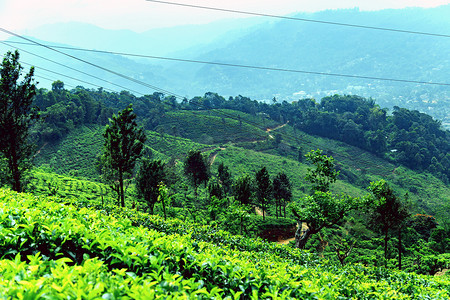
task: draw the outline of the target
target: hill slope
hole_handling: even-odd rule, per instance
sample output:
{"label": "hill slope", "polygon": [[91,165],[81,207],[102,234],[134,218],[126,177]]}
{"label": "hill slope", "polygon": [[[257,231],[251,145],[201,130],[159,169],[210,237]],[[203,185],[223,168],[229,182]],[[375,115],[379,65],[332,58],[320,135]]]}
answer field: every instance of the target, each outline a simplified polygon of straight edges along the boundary
{"label": "hill slope", "polygon": [[[418,173],[403,167],[398,167],[361,149],[333,140],[312,136],[301,132],[297,141],[292,128],[288,125],[270,132],[273,136],[279,131],[286,140],[277,145],[274,139],[269,137],[266,132],[260,130],[261,134],[266,134],[262,140],[258,136],[256,142],[241,142],[234,145],[236,134],[241,132],[239,126],[222,126],[222,118],[218,118],[217,123],[211,122],[210,126],[220,126],[220,145],[214,144],[207,145],[195,143],[188,139],[155,132],[147,131],[147,153],[154,159],[162,159],[168,161],[171,157],[181,162],[190,150],[202,150],[206,156],[215,153],[215,159],[212,166],[213,174],[221,162],[230,167],[233,176],[239,176],[245,173],[252,175],[259,168],[265,165],[272,176],[281,171],[285,172],[293,183],[294,195],[297,198],[303,195],[308,189],[304,180],[307,166],[304,162],[298,162],[300,148],[300,156],[310,150],[321,149],[335,158],[341,173],[339,182],[336,187],[336,192],[343,192],[358,196],[367,194],[366,189],[371,181],[386,179],[400,195],[408,193],[411,200],[417,204],[416,208],[417,212],[431,214],[443,219],[449,218],[450,196],[450,187],[431,175]],[[66,136],[61,142],[43,147],[36,158],[37,164],[61,174],[76,175],[92,179],[99,180],[99,175],[95,168],[97,157],[103,145],[103,141],[101,136],[104,129],[100,126],[91,126],[78,129]],[[189,124],[196,130],[186,132],[190,138],[201,137],[203,131],[214,136],[217,132],[208,127],[202,126],[203,122],[195,122],[191,120]],[[192,119],[192,114],[188,113],[184,116]],[[236,121],[225,118],[226,123]],[[241,114],[244,120],[246,114]]]}
{"label": "hill slope", "polygon": [[[359,265],[336,269],[314,261],[312,257],[297,250],[218,232],[211,234],[196,232],[197,240],[193,239],[194,234],[166,234],[150,228],[167,228],[162,220],[130,211],[117,211],[118,218],[105,215],[98,211],[59,204],[45,198],[36,198],[29,195],[0,190],[0,207],[3,212],[1,220],[2,257],[0,264],[3,279],[0,288],[3,295],[13,298],[23,297],[28,298],[52,297],[65,298],[77,297],[86,298],[121,298],[148,299],[157,297],[186,298],[196,297],[242,299],[274,298],[285,299],[312,297],[350,298],[377,297],[428,297],[435,299],[447,299],[450,285],[447,279],[363,267]],[[207,239],[218,237],[223,242],[220,247],[213,243],[201,241],[203,235]],[[147,226],[134,227],[139,220],[145,221]],[[178,220],[171,220],[167,223],[177,224]]]}

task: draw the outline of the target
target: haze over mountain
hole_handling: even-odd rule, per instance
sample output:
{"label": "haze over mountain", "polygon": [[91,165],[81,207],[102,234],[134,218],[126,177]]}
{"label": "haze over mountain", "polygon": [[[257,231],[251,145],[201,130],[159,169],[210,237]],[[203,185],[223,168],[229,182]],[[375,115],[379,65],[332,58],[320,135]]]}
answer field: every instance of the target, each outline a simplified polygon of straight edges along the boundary
{"label": "haze over mountain", "polygon": [[[432,82],[448,83],[448,70],[450,66],[450,38],[446,37],[393,32],[297,21],[262,18],[217,22],[210,25],[183,26],[165,29],[156,29],[142,33],[127,31],[111,31],[85,24],[75,23],[47,25],[29,32],[30,36],[53,42],[63,43],[86,48],[167,57],[315,72]],[[78,57],[182,96],[195,96],[210,91],[226,96],[244,95],[259,100],[271,100],[274,96],[279,100],[291,101],[307,97],[319,98],[332,94],[355,94],[373,98],[383,107],[402,106],[427,112],[445,123],[449,121],[450,94],[448,86],[374,80],[232,67],[151,59],[146,59],[64,50]],[[294,15],[295,17],[333,22],[434,33],[446,35],[450,26],[450,5],[430,9],[414,8],[366,12],[357,9],[345,10],[331,10],[315,13]],[[47,57],[141,93],[150,94],[153,90],[80,62],[39,47],[14,44],[20,48]],[[117,90],[122,89],[93,79],[24,53],[22,57],[39,68],[47,68],[103,86]],[[68,84],[89,86],[69,79],[51,75],[55,79],[63,80]],[[50,82],[39,80],[48,88]],[[6,47],[1,45],[2,52],[6,52]]]}

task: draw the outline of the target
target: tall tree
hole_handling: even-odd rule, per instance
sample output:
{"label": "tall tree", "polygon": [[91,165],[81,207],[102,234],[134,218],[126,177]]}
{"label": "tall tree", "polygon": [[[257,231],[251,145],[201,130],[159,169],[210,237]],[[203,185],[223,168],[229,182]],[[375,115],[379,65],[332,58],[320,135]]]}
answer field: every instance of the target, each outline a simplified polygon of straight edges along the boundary
{"label": "tall tree", "polygon": [[134,112],[131,104],[109,120],[110,124],[106,125],[104,136],[105,140],[102,159],[106,172],[110,174],[109,179],[118,183],[117,190],[121,206],[125,208],[124,180],[132,175],[137,159],[141,157],[141,153],[146,139],[145,132],[136,124],[136,114],[132,113]]}
{"label": "tall tree", "polygon": [[[315,165],[314,169],[308,169],[308,173],[304,178],[313,184],[312,195],[306,196],[301,199],[299,205],[292,203],[291,206],[292,212],[298,220],[298,228],[295,235],[296,243],[296,247],[303,249],[311,236],[318,233],[324,228],[331,228],[343,221],[346,214],[351,210],[359,207],[360,200],[344,194],[338,196],[332,194],[329,190],[330,183],[335,182],[339,173],[335,169],[333,157],[323,155],[321,150],[312,150],[306,155],[307,159]],[[307,226],[302,227],[303,223]]]}
{"label": "tall tree", "polygon": [[256,194],[258,202],[261,206],[263,215],[263,220],[265,220],[265,213],[267,209],[271,197],[272,189],[272,185],[269,174],[266,168],[267,167],[263,167],[258,171],[256,172],[255,176],[256,190]]}
{"label": "tall tree", "polygon": [[188,177],[194,187],[195,196],[197,194],[197,190],[199,185],[203,183],[206,187],[209,177],[209,169],[208,164],[205,159],[202,155],[200,151],[190,151],[187,156],[185,161],[184,168],[185,173]]}
{"label": "tall tree", "polygon": [[284,208],[284,217],[286,217],[286,207],[287,203],[291,201],[292,195],[292,187],[288,177],[284,172],[279,172],[273,180],[273,194],[276,201],[276,215],[278,219],[278,208],[281,217],[282,208]]}
{"label": "tall tree", "polygon": [[11,183],[13,190],[18,191],[22,191],[22,182],[24,174],[31,166],[31,157],[33,153],[33,147],[29,142],[29,130],[31,126],[39,117],[37,110],[33,105],[33,99],[36,93],[36,88],[33,77],[35,68],[31,67],[29,73],[24,76],[20,83],[23,67],[19,64],[19,53],[17,50],[13,53],[8,51],[2,62],[0,73],[1,73],[0,84],[0,151],[6,160],[8,168],[7,180]]}
{"label": "tall tree", "polygon": [[157,160],[151,161],[147,159],[143,159],[138,173],[136,177],[136,188],[138,192],[138,195],[144,199],[148,206],[151,215],[154,211],[154,206],[158,199],[161,184],[167,184],[167,174],[165,168],[166,165],[161,160]]}
{"label": "tall tree", "polygon": [[231,192],[231,188],[233,184],[233,180],[230,172],[228,166],[225,166],[223,162],[221,162],[218,167],[218,177],[223,187],[226,194],[230,194]]}
{"label": "tall tree", "polygon": [[387,247],[389,238],[389,232],[396,229],[398,231],[399,243],[398,252],[399,250],[399,268],[401,269],[401,234],[402,225],[409,216],[409,213],[406,205],[396,197],[393,190],[389,186],[385,180],[380,180],[376,182],[371,182],[369,189],[373,195],[370,199],[370,211],[369,218],[370,224],[384,235],[384,249],[385,267],[387,267],[387,263],[388,251]]}
{"label": "tall tree", "polygon": [[240,205],[246,205],[251,204],[254,191],[253,182],[251,177],[247,174],[239,177],[237,179],[233,185],[233,190],[234,198],[238,201]]}

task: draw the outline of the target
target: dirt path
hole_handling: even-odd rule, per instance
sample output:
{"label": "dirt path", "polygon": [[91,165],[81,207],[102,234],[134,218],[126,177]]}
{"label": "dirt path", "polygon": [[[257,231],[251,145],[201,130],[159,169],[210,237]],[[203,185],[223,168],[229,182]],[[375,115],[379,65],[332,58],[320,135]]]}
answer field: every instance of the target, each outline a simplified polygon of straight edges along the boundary
{"label": "dirt path", "polygon": [[435,273],[434,277],[435,276],[443,276],[450,270],[448,269],[443,269],[442,271]]}
{"label": "dirt path", "polygon": [[[260,216],[263,216],[263,212],[260,208],[255,206],[255,213]],[[267,211],[265,215],[267,216]]]}
{"label": "dirt path", "polygon": [[[276,244],[288,244],[292,241],[295,241],[295,237],[287,239],[284,239],[286,240],[280,239],[276,242],[278,243]],[[304,231],[308,228],[305,222],[302,222],[302,231]],[[298,228],[298,225],[297,226]]]}
{"label": "dirt path", "polygon": [[291,238],[283,240],[281,239],[277,241],[277,244],[288,244],[292,241],[295,241],[295,237]]}
{"label": "dirt path", "polygon": [[219,152],[223,150],[226,150],[226,148],[222,148],[222,147],[218,149],[214,151],[214,152],[210,154],[209,159],[209,165],[211,166],[214,162]]}
{"label": "dirt path", "polygon": [[269,138],[274,139],[273,135],[270,134],[270,132],[281,128],[285,126],[290,122],[288,121],[287,123],[279,125],[273,128],[266,128],[266,133],[268,133],[269,137]]}
{"label": "dirt path", "polygon": [[34,156],[35,156],[39,155],[41,151],[48,143],[49,142],[45,142],[40,149],[36,152]]}
{"label": "dirt path", "polygon": [[280,125],[273,128],[266,128],[266,132],[271,132],[271,131],[279,129],[285,126],[290,122],[288,121],[284,124]]}

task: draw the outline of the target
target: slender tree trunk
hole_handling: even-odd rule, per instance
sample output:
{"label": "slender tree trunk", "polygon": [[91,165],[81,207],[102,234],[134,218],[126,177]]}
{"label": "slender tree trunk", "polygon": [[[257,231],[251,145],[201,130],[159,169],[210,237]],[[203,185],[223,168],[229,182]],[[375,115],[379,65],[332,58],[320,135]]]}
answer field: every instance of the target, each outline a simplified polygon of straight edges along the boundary
{"label": "slender tree trunk", "polygon": [[13,190],[18,191],[16,192],[21,192],[20,171],[19,173],[17,161],[13,162],[13,167],[12,171],[13,175]]}
{"label": "slender tree trunk", "polygon": [[262,203],[262,209],[263,217],[263,221],[265,221],[265,198]]}
{"label": "slender tree trunk", "polygon": [[20,175],[18,161],[15,145],[12,145],[11,150],[11,161],[10,161],[13,183],[13,190],[19,192],[21,192],[21,188]]}
{"label": "slender tree trunk", "polygon": [[399,270],[402,270],[402,255],[401,250],[402,246],[401,235],[401,225],[398,229],[398,260]]}
{"label": "slender tree trunk", "polygon": [[164,197],[161,197],[161,200],[163,208],[164,219],[166,220],[167,219],[166,214],[165,204],[165,200]]}
{"label": "slender tree trunk", "polygon": [[277,204],[277,200],[275,200],[275,215],[277,219],[278,217],[278,213]]}
{"label": "slender tree trunk", "polygon": [[125,207],[124,193],[123,176],[123,172],[120,168],[119,173],[119,183],[120,193],[121,207]]}
{"label": "slender tree trunk", "polygon": [[148,204],[149,202],[148,208],[149,206],[149,212],[152,216],[154,213],[154,208],[155,202],[153,201],[149,198],[147,199],[146,200]]}
{"label": "slender tree trunk", "polygon": [[241,214],[240,221],[240,233],[242,236],[243,228],[243,217]]}
{"label": "slender tree trunk", "polygon": [[388,235],[388,230],[385,231],[384,244],[384,256],[385,264],[385,268],[387,268],[387,251]]}

